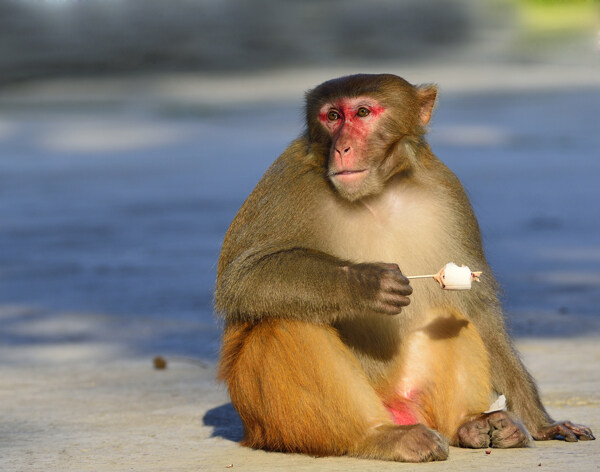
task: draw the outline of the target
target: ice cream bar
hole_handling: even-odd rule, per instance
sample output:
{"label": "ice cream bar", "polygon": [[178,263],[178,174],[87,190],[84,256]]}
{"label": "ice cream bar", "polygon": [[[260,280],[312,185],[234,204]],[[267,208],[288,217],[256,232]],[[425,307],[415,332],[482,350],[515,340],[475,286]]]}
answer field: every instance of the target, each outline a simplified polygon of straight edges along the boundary
{"label": "ice cream bar", "polygon": [[454,263],[450,262],[443,267],[437,274],[431,275],[406,277],[410,279],[423,278],[434,278],[440,285],[442,289],[449,290],[467,290],[471,289],[471,284],[473,280],[478,281],[482,271],[473,272],[468,266],[458,266]]}

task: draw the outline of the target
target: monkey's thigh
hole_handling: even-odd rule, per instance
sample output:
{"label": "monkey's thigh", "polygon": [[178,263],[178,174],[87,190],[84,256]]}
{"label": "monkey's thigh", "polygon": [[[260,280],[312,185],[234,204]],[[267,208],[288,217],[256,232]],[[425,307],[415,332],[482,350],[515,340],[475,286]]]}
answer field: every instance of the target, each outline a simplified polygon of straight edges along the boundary
{"label": "monkey's thigh", "polygon": [[339,455],[349,453],[372,427],[390,420],[379,398],[367,381],[356,359],[331,328],[302,322],[285,320],[267,320],[253,326],[229,328],[225,335],[220,376],[227,381],[232,402],[242,418],[245,429],[244,445],[257,448],[309,453],[316,455]]}
{"label": "monkey's thigh", "polygon": [[493,393],[491,382],[489,358],[484,344],[475,326],[459,313],[432,313],[427,322],[410,336],[404,348],[400,380],[396,386],[401,399],[406,398],[409,404],[415,407],[418,416],[425,424],[439,431],[455,444],[457,431],[462,423],[488,409]]}

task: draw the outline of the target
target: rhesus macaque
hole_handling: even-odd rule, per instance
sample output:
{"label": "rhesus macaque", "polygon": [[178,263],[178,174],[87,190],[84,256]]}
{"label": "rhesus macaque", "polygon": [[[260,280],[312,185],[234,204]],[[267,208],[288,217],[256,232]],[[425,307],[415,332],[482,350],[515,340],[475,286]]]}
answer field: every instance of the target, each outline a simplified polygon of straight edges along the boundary
{"label": "rhesus macaque", "polygon": [[[433,154],[424,137],[437,94],[435,86],[414,86],[394,75],[355,75],[326,82],[306,94],[307,129],[271,166],[238,213],[226,235],[218,267],[216,307],[225,320],[219,376],[227,384],[231,399],[245,426],[244,445],[269,450],[299,452],[317,456],[344,455],[399,461],[446,460],[450,445],[475,448],[528,446],[532,441],[562,437],[568,441],[595,439],[588,427],[552,420],[542,405],[534,381],[522,365],[506,333],[495,283],[484,256],[478,225],[471,206],[457,177]],[[480,283],[467,292],[442,291],[437,284],[417,280],[411,285],[403,274],[431,274],[449,260],[484,272]],[[500,393],[506,396],[509,411],[485,412]]]}

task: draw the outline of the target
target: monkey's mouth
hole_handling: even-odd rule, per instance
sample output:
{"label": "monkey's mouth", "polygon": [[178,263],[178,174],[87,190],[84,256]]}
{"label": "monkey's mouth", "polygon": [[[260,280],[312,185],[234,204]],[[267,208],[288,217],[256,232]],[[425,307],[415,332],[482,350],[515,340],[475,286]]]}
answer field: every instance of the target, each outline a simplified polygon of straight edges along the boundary
{"label": "monkey's mouth", "polygon": [[330,174],[330,180],[333,185],[342,196],[351,201],[353,201],[362,196],[363,192],[362,190],[369,175],[370,174],[369,169],[363,169],[351,170],[345,169],[343,170],[335,171]]}
{"label": "monkey's mouth", "polygon": [[351,179],[360,175],[361,174],[368,172],[368,169],[360,169],[358,170],[343,170],[332,174],[332,177],[339,178],[348,179],[352,180]]}
{"label": "monkey's mouth", "polygon": [[363,189],[370,174],[370,169],[347,170],[334,171],[330,173],[329,178],[331,182],[341,196],[351,201],[354,201],[365,195]]}

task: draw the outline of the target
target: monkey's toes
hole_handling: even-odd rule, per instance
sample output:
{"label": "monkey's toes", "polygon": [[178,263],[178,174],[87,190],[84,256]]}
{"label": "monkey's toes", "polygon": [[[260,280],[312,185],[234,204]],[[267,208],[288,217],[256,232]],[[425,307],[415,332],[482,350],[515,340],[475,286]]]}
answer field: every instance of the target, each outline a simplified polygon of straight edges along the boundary
{"label": "monkey's toes", "polygon": [[487,448],[490,444],[490,426],[485,416],[482,416],[466,423],[460,426],[457,433],[459,446],[467,448]]}
{"label": "monkey's toes", "polygon": [[489,420],[491,436],[491,443],[492,447],[501,448],[526,447],[532,443],[532,439],[527,430],[518,420],[510,417],[508,413],[504,412],[497,412],[490,414]]}
{"label": "monkey's toes", "polygon": [[587,441],[588,440],[595,440],[595,436],[593,435],[591,431],[587,432],[583,432],[579,434],[579,440]]}
{"label": "monkey's toes", "polygon": [[491,447],[502,448],[525,447],[529,444],[528,436],[515,425],[511,425],[499,430],[492,430],[491,443]]}
{"label": "monkey's toes", "polygon": [[526,447],[532,443],[532,439],[527,430],[517,419],[507,412],[503,411],[496,411],[498,412],[486,413],[462,425],[457,431],[458,443],[461,447],[476,448],[494,447],[499,448]]}
{"label": "monkey's toes", "polygon": [[575,434],[579,440],[595,440],[595,437],[592,432],[591,429],[583,425],[575,424],[567,420],[563,425]]}
{"label": "monkey's toes", "polygon": [[400,446],[406,461],[415,462],[421,462],[447,460],[449,453],[449,444],[447,439],[438,432],[430,429],[421,424],[417,424],[402,438]]}
{"label": "monkey's toes", "polygon": [[534,438],[539,440],[558,439],[562,438],[567,442],[575,442],[579,440],[594,440],[595,438],[590,428],[582,425],[575,424],[569,421],[557,422],[541,430]]}
{"label": "monkey's toes", "polygon": [[438,461],[447,459],[449,455],[449,440],[436,431],[432,431],[434,435],[433,441],[435,445],[432,451],[432,460]]}

